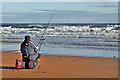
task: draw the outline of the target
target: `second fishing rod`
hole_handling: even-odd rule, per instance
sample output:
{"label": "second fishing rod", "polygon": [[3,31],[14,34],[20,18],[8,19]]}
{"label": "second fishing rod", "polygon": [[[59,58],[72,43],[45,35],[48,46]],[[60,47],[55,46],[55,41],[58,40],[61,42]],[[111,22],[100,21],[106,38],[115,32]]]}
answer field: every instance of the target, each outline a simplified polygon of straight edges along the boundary
{"label": "second fishing rod", "polygon": [[41,46],[44,39],[43,38],[48,27],[49,26],[52,19],[55,14],[55,11],[53,11],[53,12],[49,20],[49,21],[45,27],[45,28],[42,35],[41,36],[40,41],[38,43],[38,54],[40,52]]}

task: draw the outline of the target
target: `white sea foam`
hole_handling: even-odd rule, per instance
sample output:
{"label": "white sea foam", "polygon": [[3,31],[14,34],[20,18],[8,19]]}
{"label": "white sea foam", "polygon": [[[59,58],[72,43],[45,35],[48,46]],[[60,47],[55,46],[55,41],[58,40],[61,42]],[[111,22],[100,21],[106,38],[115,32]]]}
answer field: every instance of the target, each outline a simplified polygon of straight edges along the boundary
{"label": "white sea foam", "polygon": [[[98,27],[92,28],[89,27],[91,26],[53,26],[55,27],[54,29],[50,28],[49,27],[46,31],[46,36],[55,36],[70,37],[101,37],[114,38],[118,38],[119,31],[114,28],[119,27],[118,25],[108,25],[107,27],[103,27],[97,28]],[[21,36],[28,35],[28,34],[32,36],[41,36],[43,34],[44,30],[45,29],[37,28],[13,28],[10,26],[8,27],[4,27],[0,28],[0,33],[2,33],[2,36]]]}

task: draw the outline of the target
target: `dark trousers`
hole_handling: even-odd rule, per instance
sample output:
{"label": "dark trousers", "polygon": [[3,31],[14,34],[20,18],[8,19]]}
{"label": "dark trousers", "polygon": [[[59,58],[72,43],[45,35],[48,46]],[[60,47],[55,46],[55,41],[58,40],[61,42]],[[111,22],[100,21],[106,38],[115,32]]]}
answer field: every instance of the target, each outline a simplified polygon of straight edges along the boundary
{"label": "dark trousers", "polygon": [[23,60],[25,63],[25,69],[29,69],[29,62],[31,61],[27,58],[23,58],[22,62]]}
{"label": "dark trousers", "polygon": [[[22,57],[24,58],[21,60],[25,62],[25,68],[28,69],[29,69],[29,62],[32,61],[33,63],[33,68],[35,68],[36,67],[38,62],[37,63],[37,59],[39,59],[41,55],[42,54],[38,54],[37,57],[35,54],[35,58],[33,53],[32,55],[31,53],[31,56],[30,54],[28,58],[23,57],[27,55],[23,55]],[[30,61],[29,57],[33,57],[36,59],[32,60],[34,59],[31,60]]]}

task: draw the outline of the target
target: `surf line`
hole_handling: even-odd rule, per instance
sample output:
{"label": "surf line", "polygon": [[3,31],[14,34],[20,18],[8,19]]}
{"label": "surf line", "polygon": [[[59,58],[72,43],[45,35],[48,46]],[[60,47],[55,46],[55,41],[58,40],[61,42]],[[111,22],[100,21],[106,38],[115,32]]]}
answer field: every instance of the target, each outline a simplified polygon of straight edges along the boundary
{"label": "surf line", "polygon": [[[38,54],[40,52],[41,48],[41,47],[43,40],[46,40],[42,38],[45,36],[45,31],[46,33],[47,29],[51,22],[54,15],[55,15],[55,11],[54,9],[53,13],[52,13],[48,23],[47,24],[43,32],[43,34],[42,34],[38,43]],[[56,56],[54,55],[56,59],[59,63],[62,63],[60,59]]]}

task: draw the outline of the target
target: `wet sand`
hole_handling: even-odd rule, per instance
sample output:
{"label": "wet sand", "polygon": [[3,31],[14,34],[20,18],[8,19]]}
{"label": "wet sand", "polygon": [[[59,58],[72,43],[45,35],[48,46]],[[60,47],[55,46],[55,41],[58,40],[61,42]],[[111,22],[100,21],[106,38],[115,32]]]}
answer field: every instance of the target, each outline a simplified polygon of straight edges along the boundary
{"label": "wet sand", "polygon": [[2,78],[118,78],[118,59],[114,58],[102,58],[88,57],[70,56],[58,56],[56,57],[52,55],[42,55],[40,59],[38,65],[41,67],[37,69],[14,69],[16,59],[20,59],[21,61],[21,53],[14,53],[11,51],[5,51],[7,52],[2,52],[2,64],[0,64],[0,69],[2,72]]}

